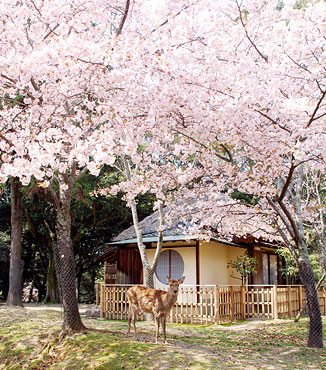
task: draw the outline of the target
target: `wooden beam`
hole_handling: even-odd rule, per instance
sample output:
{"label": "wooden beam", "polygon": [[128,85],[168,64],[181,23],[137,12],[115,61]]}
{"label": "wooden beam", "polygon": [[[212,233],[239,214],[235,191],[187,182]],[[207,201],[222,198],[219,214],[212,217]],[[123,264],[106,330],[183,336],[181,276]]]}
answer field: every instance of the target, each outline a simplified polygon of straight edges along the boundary
{"label": "wooden beam", "polygon": [[196,258],[196,285],[200,285],[200,263],[199,246],[199,240],[196,240],[196,248],[195,246],[196,254],[195,252]]}

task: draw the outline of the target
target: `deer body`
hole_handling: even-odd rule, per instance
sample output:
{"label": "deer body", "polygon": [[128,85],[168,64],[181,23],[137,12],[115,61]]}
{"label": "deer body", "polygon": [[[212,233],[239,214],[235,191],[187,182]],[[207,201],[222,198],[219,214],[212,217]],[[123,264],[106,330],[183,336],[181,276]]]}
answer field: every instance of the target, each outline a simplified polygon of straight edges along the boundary
{"label": "deer body", "polygon": [[131,321],[133,322],[135,337],[136,335],[136,327],[135,322],[138,312],[142,311],[146,313],[152,313],[156,320],[156,342],[158,342],[160,321],[162,325],[164,342],[166,343],[166,316],[177,301],[179,286],[184,281],[185,277],[183,277],[178,280],[168,279],[169,287],[168,291],[158,290],[153,289],[143,286],[138,285],[131,288],[127,291],[127,298],[129,302],[128,327],[128,335],[130,332]]}

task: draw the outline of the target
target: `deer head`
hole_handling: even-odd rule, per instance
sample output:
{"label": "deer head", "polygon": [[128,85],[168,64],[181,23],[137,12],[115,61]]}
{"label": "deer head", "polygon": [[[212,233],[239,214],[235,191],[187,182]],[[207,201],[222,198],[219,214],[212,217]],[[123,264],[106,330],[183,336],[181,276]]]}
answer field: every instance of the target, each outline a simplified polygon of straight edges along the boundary
{"label": "deer head", "polygon": [[177,280],[173,279],[170,279],[167,275],[167,279],[169,286],[169,291],[174,294],[177,294],[179,289],[179,285],[183,283],[185,279],[185,276],[184,276]]}

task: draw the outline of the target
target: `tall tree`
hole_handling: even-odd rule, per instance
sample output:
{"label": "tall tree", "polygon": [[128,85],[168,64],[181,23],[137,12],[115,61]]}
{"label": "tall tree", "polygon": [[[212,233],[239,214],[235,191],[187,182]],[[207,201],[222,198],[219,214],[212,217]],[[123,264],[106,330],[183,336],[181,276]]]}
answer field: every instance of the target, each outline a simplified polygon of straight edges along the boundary
{"label": "tall tree", "polygon": [[[322,143],[325,138],[325,107],[326,85],[324,69],[324,23],[320,14],[325,12],[325,2],[310,3],[301,9],[292,2],[286,2],[281,8],[273,2],[230,1],[217,4],[210,2],[201,2],[196,9],[191,10],[202,23],[193,23],[191,29],[182,31],[174,27],[173,31],[184,38],[183,43],[179,42],[178,47],[183,49],[184,70],[180,65],[169,74],[184,81],[182,96],[173,89],[175,110],[161,126],[168,125],[178,138],[175,150],[186,155],[196,155],[201,165],[204,193],[232,190],[236,188],[243,192],[256,195],[261,201],[257,208],[270,224],[276,222],[280,234],[298,262],[301,278],[307,294],[310,319],[309,347],[323,347],[321,318],[315,284],[307,251],[307,242],[304,232],[304,220],[311,219],[312,210],[307,208],[302,195],[303,176],[313,171],[325,169],[325,151]],[[207,201],[202,213],[198,212],[198,226],[216,225],[218,230],[227,234],[237,232],[237,228],[262,236],[266,228],[254,218],[254,208],[242,209],[243,214],[247,213],[246,222],[229,222],[230,206],[222,208],[212,201],[211,212],[207,216]],[[191,168],[183,170],[183,178],[194,179]],[[210,4],[212,13],[208,14],[204,4]],[[167,95],[163,100],[172,101]],[[236,213],[237,202],[233,206]],[[200,191],[197,185],[196,192]]]}
{"label": "tall tree", "polygon": [[[75,278],[75,262],[71,236],[71,202],[75,183],[89,170],[98,176],[101,164],[112,162],[114,150],[114,137],[120,133],[115,130],[114,114],[110,108],[112,99],[119,90],[120,71],[111,74],[110,57],[117,33],[121,33],[129,3],[98,2],[95,7],[93,0],[78,4],[73,1],[63,2],[31,2],[25,1],[18,3],[4,1],[1,11],[2,21],[1,25],[2,40],[6,40],[1,51],[1,96],[6,95],[6,99],[13,100],[19,90],[24,102],[13,107],[5,106],[1,114],[3,128],[10,127],[1,146],[6,155],[2,156],[2,181],[7,176],[18,177],[24,185],[28,184],[32,177],[36,178],[40,186],[48,188],[51,195],[56,213],[56,240],[54,248],[64,309],[63,329],[76,331],[84,329],[79,314]],[[10,50],[14,50],[15,57],[10,57]]]}
{"label": "tall tree", "polygon": [[18,178],[10,178],[11,200],[11,230],[10,259],[9,282],[9,289],[6,304],[12,306],[22,306],[22,261],[21,257],[22,253],[22,229],[23,207],[23,197],[21,191],[22,186]]}

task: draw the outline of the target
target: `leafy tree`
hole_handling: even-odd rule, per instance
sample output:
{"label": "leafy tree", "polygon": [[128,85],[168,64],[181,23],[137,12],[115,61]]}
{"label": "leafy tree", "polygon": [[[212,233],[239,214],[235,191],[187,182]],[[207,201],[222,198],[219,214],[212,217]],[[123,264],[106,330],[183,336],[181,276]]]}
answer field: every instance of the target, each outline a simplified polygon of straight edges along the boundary
{"label": "leafy tree", "polygon": [[252,274],[257,274],[257,269],[256,271],[257,264],[258,262],[256,257],[252,257],[245,255],[241,255],[236,258],[236,260],[232,261],[232,260],[228,262],[227,267],[235,269],[240,275],[241,277],[242,285],[244,285],[248,282],[248,277]]}

